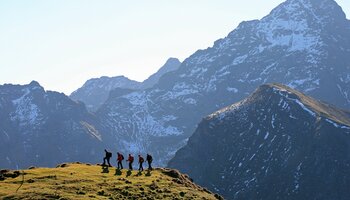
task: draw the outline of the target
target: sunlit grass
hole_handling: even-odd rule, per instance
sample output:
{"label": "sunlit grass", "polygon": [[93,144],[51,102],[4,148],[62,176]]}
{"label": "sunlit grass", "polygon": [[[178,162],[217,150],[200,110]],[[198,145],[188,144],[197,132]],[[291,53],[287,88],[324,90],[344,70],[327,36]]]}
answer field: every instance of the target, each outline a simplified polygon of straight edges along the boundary
{"label": "sunlit grass", "polygon": [[16,194],[16,190],[20,185],[22,181],[22,175],[15,178],[7,178],[0,182],[0,199],[92,199],[216,199],[213,194],[209,193],[204,189],[196,186],[188,179],[182,179],[182,183],[175,178],[164,174],[165,169],[155,169],[148,174],[146,170],[139,175],[137,171],[132,171],[128,177],[127,170],[122,170],[120,175],[116,175],[116,168],[109,168],[107,173],[103,173],[102,166],[81,164],[68,164],[64,167],[52,168],[37,168],[24,170],[24,183]]}

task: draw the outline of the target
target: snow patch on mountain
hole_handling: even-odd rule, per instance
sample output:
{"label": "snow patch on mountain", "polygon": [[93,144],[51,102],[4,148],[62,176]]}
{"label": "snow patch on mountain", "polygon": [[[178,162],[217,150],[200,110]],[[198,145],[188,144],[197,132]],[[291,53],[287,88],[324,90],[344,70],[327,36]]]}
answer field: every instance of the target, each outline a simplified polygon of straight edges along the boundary
{"label": "snow patch on mountain", "polygon": [[184,103],[194,105],[198,104],[197,103],[197,101],[195,99],[191,98],[188,98],[184,100]]}
{"label": "snow patch on mountain", "polygon": [[274,87],[273,90],[275,93],[280,95],[284,97],[289,100],[293,101],[299,105],[300,105],[300,107],[314,117],[316,117],[316,113],[312,111],[306,106],[298,99],[291,98],[288,94],[290,94],[292,93],[282,88],[278,88],[278,89]]}
{"label": "snow patch on mountain", "polygon": [[248,56],[249,55],[245,55],[237,57],[233,60],[232,65],[237,65],[244,62]]}
{"label": "snow patch on mountain", "polygon": [[314,9],[310,2],[310,1],[290,1],[280,5],[278,8],[273,10],[270,14],[259,21],[256,29],[258,38],[264,38],[265,42],[257,48],[256,53],[260,53],[265,50],[277,47],[285,47],[287,52],[308,52],[308,60],[310,64],[317,64],[319,61],[319,56],[324,54],[320,47],[325,46],[325,45],[321,37],[320,30],[310,26],[322,26],[323,22],[321,17],[315,13]]}
{"label": "snow patch on mountain", "polygon": [[122,127],[126,124],[131,123],[137,131],[137,133],[145,135],[155,136],[159,136],[180,135],[184,133],[174,126],[165,124],[168,122],[177,119],[177,117],[170,115],[165,116],[160,119],[154,117],[149,111],[149,104],[152,104],[152,101],[148,97],[145,91],[138,92],[134,92],[122,97],[128,99],[128,102],[133,105],[131,112],[131,117],[132,121],[120,116],[118,112],[118,108],[111,109],[108,115],[112,118],[114,117],[120,117],[117,122],[111,122],[111,125],[119,129],[123,129]]}
{"label": "snow patch on mountain", "polygon": [[333,120],[327,119],[325,120],[330,123],[335,127],[337,128],[348,129],[350,130],[350,127],[343,125],[341,125],[337,123],[332,121]]}
{"label": "snow patch on mountain", "polygon": [[176,99],[183,96],[195,94],[199,92],[199,90],[192,85],[192,86],[189,85],[184,82],[182,82],[174,85],[173,90],[168,91],[161,97],[164,99]]}
{"label": "snow patch on mountain", "polygon": [[144,91],[142,92],[134,92],[127,95],[125,95],[125,98],[129,99],[129,102],[133,105],[139,106],[146,105],[147,103],[147,97],[145,92]]}
{"label": "snow patch on mountain", "polygon": [[7,140],[10,140],[10,138],[9,134],[5,131],[3,131],[4,135],[6,136]]}
{"label": "snow patch on mountain", "polygon": [[238,93],[239,90],[236,88],[231,87],[227,87],[226,90],[230,92],[237,93]]}
{"label": "snow patch on mountain", "polygon": [[33,97],[30,95],[31,91],[29,88],[24,88],[22,91],[25,93],[20,97],[19,98],[12,101],[13,104],[15,108],[15,112],[11,113],[11,120],[14,121],[18,120],[20,123],[20,125],[35,125],[40,115],[40,111],[38,107],[34,102],[33,104]]}
{"label": "snow patch on mountain", "polygon": [[163,120],[166,122],[172,121],[177,119],[177,117],[173,115],[166,115],[168,116],[163,116]]}

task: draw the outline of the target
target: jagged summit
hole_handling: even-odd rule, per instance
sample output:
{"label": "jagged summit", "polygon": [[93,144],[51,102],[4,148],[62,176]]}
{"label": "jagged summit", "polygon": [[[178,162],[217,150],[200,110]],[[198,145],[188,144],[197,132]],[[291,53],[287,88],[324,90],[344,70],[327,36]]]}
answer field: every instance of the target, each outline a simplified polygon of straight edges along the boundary
{"label": "jagged summit", "polygon": [[32,86],[40,86],[39,82],[38,82],[34,80],[30,82],[29,85]]}
{"label": "jagged summit", "polygon": [[327,23],[331,19],[337,19],[342,20],[346,19],[345,14],[342,9],[337,3],[336,1],[332,0],[287,0],[279,5],[278,7],[274,8],[268,16],[269,17],[278,17],[288,19],[292,19],[296,17],[302,17],[310,19],[314,19],[317,22]]}
{"label": "jagged summit", "polygon": [[181,63],[178,58],[174,58],[170,57],[166,62],[158,71],[142,82],[141,89],[145,89],[153,87],[154,85],[158,83],[159,79],[166,74],[170,72],[175,71],[180,67]]}
{"label": "jagged summit", "polygon": [[181,62],[178,58],[172,57],[168,58],[168,59],[165,64],[165,65],[172,64],[181,64]]}
{"label": "jagged summit", "polygon": [[[350,23],[342,9],[334,0],[287,0],[275,8],[266,16],[260,20],[256,20],[243,22],[223,40],[219,40],[214,47],[221,49],[223,44],[227,45],[231,42],[225,41],[228,40],[235,44],[237,38],[244,39],[243,43],[247,45],[256,45],[256,41],[260,41],[255,50],[249,52],[250,55],[254,55],[268,49],[279,47],[287,48],[286,50],[290,52],[301,51],[306,51],[311,54],[310,58],[319,55],[327,55],[321,49],[326,46],[328,31],[334,31],[334,29],[338,29],[342,30],[347,27],[350,28]],[[317,60],[311,58],[311,62],[316,62]]]}
{"label": "jagged summit", "polygon": [[29,83],[27,84],[11,84],[11,83],[0,85],[0,87],[5,88],[6,86],[6,88],[10,87],[21,88],[39,88],[44,89],[40,84],[40,83],[34,80]]}

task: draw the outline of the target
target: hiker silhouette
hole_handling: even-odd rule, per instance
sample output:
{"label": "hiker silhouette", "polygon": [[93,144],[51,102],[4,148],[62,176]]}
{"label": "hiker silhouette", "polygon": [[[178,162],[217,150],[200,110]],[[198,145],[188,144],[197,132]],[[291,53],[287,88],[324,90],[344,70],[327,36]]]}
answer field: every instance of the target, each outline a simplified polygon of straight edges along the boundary
{"label": "hiker silhouette", "polygon": [[105,148],[104,152],[105,150],[105,156],[103,160],[103,164],[101,165],[106,165],[106,160],[107,162],[109,167],[113,167],[112,166],[110,163],[110,158],[112,157],[112,153],[107,151]]}
{"label": "hiker silhouette", "polygon": [[122,161],[124,160],[124,157],[121,153],[117,152],[117,156],[118,154],[117,159],[117,163],[118,169],[123,169]]}
{"label": "hiker silhouette", "polygon": [[153,159],[151,155],[149,154],[148,153],[146,159],[148,163],[148,169],[151,170],[152,170],[152,166],[151,166]]}
{"label": "hiker silhouette", "polygon": [[130,153],[127,161],[129,162],[129,170],[133,170],[132,166],[134,159],[134,158]]}
{"label": "hiker silhouette", "polygon": [[139,170],[140,172],[144,170],[143,167],[144,158],[140,155],[138,155],[139,159]]}

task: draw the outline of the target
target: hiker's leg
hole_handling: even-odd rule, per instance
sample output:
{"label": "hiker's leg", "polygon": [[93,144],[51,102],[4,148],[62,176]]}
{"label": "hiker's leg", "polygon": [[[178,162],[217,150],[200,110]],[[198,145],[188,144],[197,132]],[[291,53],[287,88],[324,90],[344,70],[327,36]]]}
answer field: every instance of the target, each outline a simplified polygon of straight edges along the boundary
{"label": "hiker's leg", "polygon": [[110,158],[107,158],[108,165],[111,167],[110,160]]}

